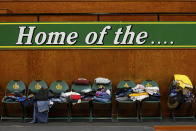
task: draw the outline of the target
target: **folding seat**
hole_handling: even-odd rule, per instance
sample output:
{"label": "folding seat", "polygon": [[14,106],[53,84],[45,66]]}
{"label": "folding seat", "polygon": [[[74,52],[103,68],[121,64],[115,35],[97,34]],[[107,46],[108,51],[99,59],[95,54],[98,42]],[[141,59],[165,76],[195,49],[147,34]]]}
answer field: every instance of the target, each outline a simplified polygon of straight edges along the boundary
{"label": "folding seat", "polygon": [[[89,119],[87,120],[91,121],[92,115],[90,111],[91,109],[91,102],[87,100],[81,100],[80,103],[78,103],[75,105],[76,107],[81,109],[83,105],[88,104],[89,110],[88,114],[90,115],[88,116],[73,116],[73,108],[74,108],[72,103],[70,103],[69,112],[70,116],[70,120],[73,119]],[[71,91],[81,94],[81,91],[85,89],[91,89],[91,85],[90,83],[88,84],[77,84],[73,82],[72,84]]]}
{"label": "folding seat", "polygon": [[[151,94],[149,94],[149,98],[144,100],[140,102],[140,117],[141,121],[144,119],[158,119],[162,120],[162,116],[161,103],[160,98],[159,85],[153,80],[143,80],[145,81],[141,82],[141,86],[142,84],[145,88],[149,88],[149,92],[151,89]],[[154,107],[156,103],[157,105],[158,103],[159,115],[160,116],[144,116],[143,113],[143,106],[144,104],[151,105],[153,104]],[[153,95],[153,90],[155,90],[155,91],[154,94]],[[148,92],[147,89],[146,91]],[[157,93],[155,93],[156,92],[157,90]],[[151,111],[154,112],[156,111]]]}
{"label": "folding seat", "polygon": [[[24,120],[24,115],[25,115],[23,103],[22,103],[26,98],[25,93],[26,95],[26,87],[24,83],[20,80],[11,80],[7,85],[5,90],[5,94],[2,100],[2,111],[1,120],[6,119],[19,119]],[[11,104],[14,105],[14,104],[16,105],[20,104],[22,111],[21,117],[12,117],[8,116],[7,111],[7,106]],[[14,109],[14,108],[15,107],[11,108]]]}
{"label": "folding seat", "polygon": [[58,101],[54,102],[54,104],[50,110],[50,112],[54,110],[55,112],[57,111],[58,113],[58,110],[54,107],[57,107],[57,105],[61,105],[61,106],[65,107],[65,110],[63,110],[67,112],[67,118],[66,116],[60,117],[50,117],[49,115],[49,119],[68,119],[69,114],[68,113],[68,106],[69,108],[68,104],[69,106],[68,102],[64,101],[63,101],[60,99],[61,93],[64,93],[68,91],[69,90],[69,86],[68,85],[65,81],[61,80],[57,80],[53,82],[52,82],[49,88],[49,90],[55,95],[53,96],[57,96],[59,100],[60,100],[62,101]]}
{"label": "folding seat", "polygon": [[[138,107],[138,103],[137,101],[133,101],[129,99],[130,100],[117,100],[116,98],[116,108],[117,116],[117,120],[124,119],[137,119],[135,120],[139,121],[139,116]],[[118,106],[123,104],[128,104],[135,105],[136,111],[136,116],[132,116],[126,117],[119,116],[119,107],[121,106]],[[128,92],[130,92],[128,91],[132,89],[130,88],[134,88],[136,85],[133,81],[129,80],[122,80],[122,81],[118,83],[117,88],[117,90],[120,90],[124,88],[124,90],[126,90]],[[120,93],[124,96],[122,97],[127,97],[128,94],[124,95],[126,94],[122,94],[122,92]]]}
{"label": "folding seat", "polygon": [[[92,116],[92,120],[101,119],[111,119],[113,122],[113,118],[112,113],[113,112],[112,108],[112,96],[111,98],[109,101],[105,102],[101,102],[93,100],[92,103],[92,108],[91,112]],[[110,114],[112,115],[105,117],[101,117],[103,116],[97,117],[96,115],[95,110],[99,110],[94,107],[97,105],[104,107],[107,105],[111,106],[110,107]],[[106,84],[100,84],[94,83],[92,87],[92,89],[96,91],[102,88],[110,90],[111,94],[111,97],[112,95],[112,83]],[[101,110],[103,110],[102,108]]]}

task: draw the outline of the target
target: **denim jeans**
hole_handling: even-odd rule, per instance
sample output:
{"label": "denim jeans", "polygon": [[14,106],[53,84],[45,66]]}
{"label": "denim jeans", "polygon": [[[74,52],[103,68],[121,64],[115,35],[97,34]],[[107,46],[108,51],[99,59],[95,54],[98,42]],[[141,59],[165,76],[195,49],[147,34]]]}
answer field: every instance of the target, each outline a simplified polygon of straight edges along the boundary
{"label": "denim jeans", "polygon": [[44,112],[38,112],[38,109],[37,102],[34,102],[34,107],[33,118],[32,123],[37,123],[35,122],[40,123],[47,123],[48,121],[48,111]]}

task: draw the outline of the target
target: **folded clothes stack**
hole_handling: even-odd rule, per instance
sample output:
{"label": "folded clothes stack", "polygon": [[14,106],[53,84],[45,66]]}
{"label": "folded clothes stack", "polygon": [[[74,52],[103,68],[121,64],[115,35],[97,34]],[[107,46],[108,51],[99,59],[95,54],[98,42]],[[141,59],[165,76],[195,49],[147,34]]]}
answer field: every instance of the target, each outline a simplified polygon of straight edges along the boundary
{"label": "folded clothes stack", "polygon": [[145,87],[143,85],[139,84],[137,84],[133,89],[132,87],[133,92],[129,94],[130,100],[135,101],[140,101],[144,100],[144,99],[149,97],[148,93],[145,91]]}
{"label": "folded clothes stack", "polygon": [[97,78],[93,81],[97,84],[110,84],[111,82],[112,81],[107,78],[99,77]]}
{"label": "folded clothes stack", "polygon": [[96,93],[96,96],[94,96],[94,100],[98,102],[101,102],[106,103],[110,101],[111,99],[111,93],[109,89],[100,89],[102,90],[98,89]]}
{"label": "folded clothes stack", "polygon": [[157,86],[153,86],[149,84],[147,84],[146,88],[145,86],[145,90],[149,95],[149,97],[144,100],[148,101],[160,101],[160,94],[159,87]]}
{"label": "folded clothes stack", "polygon": [[111,91],[109,88],[108,90],[106,86],[110,86],[111,82],[108,78],[105,78],[99,77],[94,80],[94,81],[98,88],[96,91],[96,95],[94,97],[94,101],[105,103],[110,102],[112,97],[111,95]]}
{"label": "folded clothes stack", "polygon": [[117,102],[118,101],[125,101],[129,100],[129,95],[133,90],[130,88],[117,88],[117,90],[115,94]]}
{"label": "folded clothes stack", "polygon": [[[156,101],[160,100],[160,98],[159,87],[150,85],[151,84],[147,84],[147,86],[141,85],[143,84],[138,84],[134,87],[131,87],[127,86],[128,84],[123,84],[126,85],[126,87],[117,88],[117,90],[115,94],[117,102],[118,101],[130,101],[128,100],[135,101],[141,101],[145,100],[150,101]],[[126,83],[126,81],[124,82]]]}
{"label": "folded clothes stack", "polygon": [[22,95],[22,93],[15,91],[16,92],[11,92],[13,93],[9,94],[3,98],[3,101],[6,102],[24,102],[26,100],[26,96]]}
{"label": "folded clothes stack", "polygon": [[82,101],[92,101],[94,96],[96,95],[96,91],[91,89],[92,88],[86,88],[88,89],[83,89],[81,92],[81,97]]}

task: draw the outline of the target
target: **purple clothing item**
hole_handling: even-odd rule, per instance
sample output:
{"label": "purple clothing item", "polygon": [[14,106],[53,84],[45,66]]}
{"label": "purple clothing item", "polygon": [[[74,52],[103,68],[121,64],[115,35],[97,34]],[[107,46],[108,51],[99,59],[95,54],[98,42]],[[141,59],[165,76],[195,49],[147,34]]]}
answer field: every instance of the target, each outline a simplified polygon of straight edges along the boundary
{"label": "purple clothing item", "polygon": [[95,97],[94,96],[94,100],[100,102],[106,103],[110,101],[110,99],[106,99]]}
{"label": "purple clothing item", "polygon": [[96,101],[105,103],[110,101],[111,99],[111,95],[107,94],[109,93],[103,92],[99,91],[101,92],[99,92],[95,94],[99,94],[95,96],[94,99]]}
{"label": "purple clothing item", "polygon": [[96,96],[98,96],[107,90],[103,89],[101,91],[97,91],[96,94]]}
{"label": "purple clothing item", "polygon": [[111,95],[107,94],[106,92],[102,92],[99,96],[95,96],[98,98],[109,99],[111,99]]}

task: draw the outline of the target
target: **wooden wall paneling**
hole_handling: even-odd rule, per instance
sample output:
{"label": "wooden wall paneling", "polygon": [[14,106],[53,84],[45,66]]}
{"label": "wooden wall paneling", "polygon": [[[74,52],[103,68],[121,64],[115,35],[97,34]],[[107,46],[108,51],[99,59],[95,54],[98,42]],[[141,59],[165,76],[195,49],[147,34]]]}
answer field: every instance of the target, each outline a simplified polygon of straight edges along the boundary
{"label": "wooden wall paneling", "polygon": [[196,2],[144,2],[113,2],[109,1],[111,2],[0,2],[0,9],[8,9],[11,13],[15,14],[22,13],[28,14],[29,13],[78,13],[155,13],[159,12],[166,13],[183,13],[187,12],[191,13],[196,12]]}
{"label": "wooden wall paneling", "polygon": [[[51,2],[49,1],[56,2],[68,2],[66,1],[70,2],[71,1],[70,0],[0,0],[3,2]],[[83,2],[93,2],[91,1],[96,2],[111,2],[109,1],[115,2],[113,1],[118,2],[123,2],[127,1],[131,2],[133,1],[133,2],[136,0],[71,0],[72,1]],[[163,2],[171,2],[175,1],[180,2],[187,2],[187,1],[189,2],[190,0],[137,0],[140,2],[158,2],[156,1]],[[190,1],[194,1],[196,0],[192,0]]]}
{"label": "wooden wall paneling", "polygon": [[7,14],[8,12],[8,10],[6,9],[0,9],[0,14]]}
{"label": "wooden wall paneling", "polygon": [[157,21],[157,15],[100,15],[100,21]]}
{"label": "wooden wall paneling", "polygon": [[[42,71],[42,76],[41,76],[43,80],[45,80],[47,83],[49,87],[51,83],[55,80],[56,80],[57,76],[56,70],[57,68],[61,68],[60,64],[58,67],[57,64],[59,63],[56,63],[56,59],[58,59],[58,57],[56,57],[56,53],[58,53],[57,51],[53,50],[42,50],[44,51],[40,51],[41,56],[40,54],[39,59],[41,60],[37,62],[41,62],[40,66],[41,65],[40,69],[41,67]],[[63,67],[62,68],[63,70]]]}
{"label": "wooden wall paneling", "polygon": [[37,21],[37,16],[31,16],[23,15],[19,15],[15,16],[17,15],[13,16],[4,15],[0,16],[0,22],[33,22]]}
{"label": "wooden wall paneling", "polygon": [[196,14],[174,14],[166,15],[162,14],[164,15],[160,15],[160,21],[196,21]]}
{"label": "wooden wall paneling", "polygon": [[[57,79],[61,79],[65,80],[69,85],[71,89],[72,80],[77,79],[75,75],[78,75],[78,68],[79,68],[76,62],[78,60],[75,57],[75,52],[76,52],[78,51],[70,50],[56,50],[55,53],[56,51],[56,56],[55,60],[56,64],[56,77]],[[86,77],[82,75],[83,76],[78,76],[81,77]]]}
{"label": "wooden wall paneling", "polygon": [[97,15],[41,15],[40,17],[40,21],[97,21]]}
{"label": "wooden wall paneling", "polygon": [[70,84],[73,80],[78,78],[79,77],[85,77],[93,82],[95,78],[100,76],[104,77],[108,77],[109,79],[113,80],[115,85],[119,82],[119,80],[128,78],[130,76],[129,71],[129,50],[124,50],[122,53],[122,50],[102,50],[96,49],[98,50],[90,49],[91,50],[86,49],[82,50],[71,49],[69,50],[35,50],[29,51],[28,58],[30,60],[29,65],[31,65],[28,70],[33,71],[28,75],[32,79],[39,79],[44,77],[47,81],[49,81],[57,79],[67,79]]}
{"label": "wooden wall paneling", "polygon": [[28,51],[29,67],[29,83],[34,80],[44,80],[48,85],[48,87],[54,78],[55,78],[56,74],[56,67],[55,56],[55,52],[51,51],[43,50],[30,50]]}
{"label": "wooden wall paneling", "polygon": [[3,51],[1,50],[0,54],[0,58],[2,62],[1,61],[0,68],[1,74],[3,79],[1,87],[5,88],[7,84],[10,80],[20,80],[24,81],[24,82],[28,80],[28,70],[27,55],[25,51]]}
{"label": "wooden wall paneling", "polygon": [[[124,50],[124,52],[122,52],[119,50],[107,50],[94,49],[89,50],[85,49],[87,50],[68,50],[72,56],[74,62],[76,62],[71,65],[74,66],[75,66],[74,71],[75,78],[82,77],[80,76],[85,76],[93,82],[96,77],[106,77],[112,80],[113,84],[116,85],[122,77],[127,78],[124,76],[127,76],[128,78],[129,74],[127,73],[122,73],[124,72],[128,72],[127,68],[125,67],[128,67],[128,57],[129,55],[128,50]],[[66,56],[69,57],[71,56]]]}

